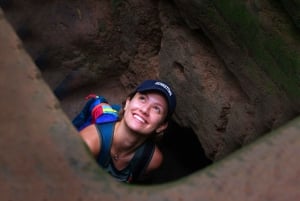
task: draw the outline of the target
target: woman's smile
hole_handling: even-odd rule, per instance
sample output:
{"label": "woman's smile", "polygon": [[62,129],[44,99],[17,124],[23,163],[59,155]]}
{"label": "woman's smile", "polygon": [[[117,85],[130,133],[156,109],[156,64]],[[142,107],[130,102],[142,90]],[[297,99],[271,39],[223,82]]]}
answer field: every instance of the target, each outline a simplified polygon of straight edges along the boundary
{"label": "woman's smile", "polygon": [[142,123],[146,123],[146,120],[142,117],[137,114],[133,114],[133,117],[137,120]]}

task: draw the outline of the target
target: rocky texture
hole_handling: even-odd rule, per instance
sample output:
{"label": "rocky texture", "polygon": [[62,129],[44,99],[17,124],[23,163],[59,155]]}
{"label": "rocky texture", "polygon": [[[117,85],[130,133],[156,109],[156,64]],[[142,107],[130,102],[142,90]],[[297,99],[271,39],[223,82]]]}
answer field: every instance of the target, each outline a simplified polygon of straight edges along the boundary
{"label": "rocky texture", "polygon": [[[67,114],[71,117],[78,111],[69,104],[79,105],[74,99],[77,92],[95,87],[95,81],[101,87],[108,81],[114,86],[123,87],[117,98],[114,92],[107,91],[107,96],[118,101],[139,82],[144,79],[158,77],[171,83],[174,87],[178,97],[178,106],[173,119],[180,125],[194,130],[208,157],[215,161],[223,158],[230,153],[288,122],[299,114],[300,98],[299,81],[300,51],[298,1],[292,1],[216,1],[203,0],[141,1],[134,0],[126,1],[38,1],[1,1],[7,18],[23,41],[27,50],[40,68],[45,79],[61,101]],[[74,98],[70,99],[67,92],[72,92]],[[98,88],[99,93],[104,91]]]}
{"label": "rocky texture", "polygon": [[287,16],[288,14],[292,19],[295,25],[299,30],[300,28],[300,14],[299,12],[300,4],[299,0],[281,0],[280,2],[282,3],[287,12]]}
{"label": "rocky texture", "polygon": [[[162,76],[170,78],[173,85],[181,86],[176,91],[184,98],[179,98],[179,105],[185,106],[177,109],[176,118],[184,125],[190,125],[198,134],[200,140],[211,158],[221,158],[228,153],[279,126],[299,114],[300,92],[299,87],[299,38],[291,20],[287,16],[280,3],[267,1],[250,1],[242,3],[238,1],[184,1],[176,0],[175,3],[181,16],[176,16],[170,7],[166,9],[162,6],[161,18],[164,25],[162,29],[164,34],[160,56]],[[185,100],[194,100],[189,103]]]}
{"label": "rocky texture", "polygon": [[141,200],[149,201],[174,200],[190,201],[194,200],[227,201],[237,200],[250,201],[263,201],[267,200],[278,201],[298,201],[300,197],[300,163],[295,156],[300,150],[300,138],[299,134],[300,124],[299,117],[232,155],[208,168],[178,181],[151,187],[122,185],[116,182],[98,167],[62,109],[59,102],[43,79],[40,73],[25,50],[23,45],[5,19],[0,8],[0,56],[1,60],[0,89],[1,93],[0,104],[1,111],[0,116],[0,145],[1,149],[0,160],[0,188],[1,200],[17,201],[22,200],[61,200],[65,201],[84,200],[94,201],[103,200],[120,200],[124,201]]}

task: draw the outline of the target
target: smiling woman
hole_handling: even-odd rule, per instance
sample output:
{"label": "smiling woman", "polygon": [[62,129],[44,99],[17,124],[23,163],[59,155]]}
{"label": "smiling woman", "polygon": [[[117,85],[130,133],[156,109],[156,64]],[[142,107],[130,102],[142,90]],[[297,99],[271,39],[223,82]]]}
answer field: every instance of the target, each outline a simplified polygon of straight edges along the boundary
{"label": "smiling woman", "polygon": [[[137,87],[133,92],[129,94],[123,105],[118,119],[111,120],[104,123],[98,123],[94,120],[79,129],[81,136],[99,163],[105,170],[118,180],[130,183],[139,182],[146,178],[147,174],[161,166],[163,159],[162,153],[155,143],[155,138],[168,127],[168,121],[176,108],[176,100],[175,95],[170,86],[163,82],[156,80],[146,80]],[[104,111],[103,107],[109,107],[105,100],[101,100],[97,106],[98,110],[101,105],[101,115]],[[95,108],[91,111],[94,112]]]}

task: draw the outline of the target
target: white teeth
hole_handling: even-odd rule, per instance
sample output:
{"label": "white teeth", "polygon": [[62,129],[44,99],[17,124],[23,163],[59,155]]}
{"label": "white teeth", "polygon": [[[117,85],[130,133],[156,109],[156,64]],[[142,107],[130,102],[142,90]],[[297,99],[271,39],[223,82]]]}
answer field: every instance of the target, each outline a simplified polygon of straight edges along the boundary
{"label": "white teeth", "polygon": [[143,123],[145,123],[145,120],[139,116],[135,114],[136,115],[133,115],[136,119]]}

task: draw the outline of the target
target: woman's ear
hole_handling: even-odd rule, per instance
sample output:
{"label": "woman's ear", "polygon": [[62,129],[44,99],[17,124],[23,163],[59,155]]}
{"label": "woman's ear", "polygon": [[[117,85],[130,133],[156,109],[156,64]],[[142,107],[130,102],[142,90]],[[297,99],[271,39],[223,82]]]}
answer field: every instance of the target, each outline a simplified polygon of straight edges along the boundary
{"label": "woman's ear", "polygon": [[156,130],[157,133],[160,133],[165,130],[168,126],[168,122],[164,122],[163,124],[159,126]]}

